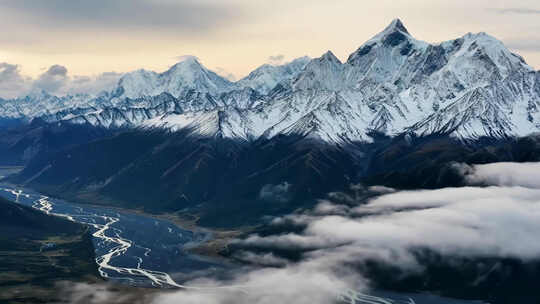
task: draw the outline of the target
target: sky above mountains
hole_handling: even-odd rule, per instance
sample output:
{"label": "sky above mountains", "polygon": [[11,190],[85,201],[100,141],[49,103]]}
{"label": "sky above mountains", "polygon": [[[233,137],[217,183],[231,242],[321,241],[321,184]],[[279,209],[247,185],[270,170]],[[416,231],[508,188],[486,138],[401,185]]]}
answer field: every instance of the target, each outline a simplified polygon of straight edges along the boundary
{"label": "sky above mountains", "polygon": [[186,55],[196,55],[204,65],[231,79],[241,78],[262,63],[278,64],[305,55],[317,57],[330,49],[342,60],[364,42],[383,29],[393,19],[399,16],[414,37],[431,42],[437,42],[456,38],[468,32],[487,32],[504,41],[509,48],[523,56],[530,65],[540,69],[540,4],[535,0],[499,1],[477,0],[436,1],[428,0],[392,1],[388,0],[372,1],[343,0],[335,1],[311,0],[307,1],[217,0],[96,0],[92,1],[72,0],[5,0],[0,3],[0,89],[17,91],[8,83],[21,83],[15,78],[40,80],[35,85],[54,86],[56,81],[68,76],[73,81],[85,82],[88,77],[111,81],[116,81],[116,74],[140,68],[163,71]]}

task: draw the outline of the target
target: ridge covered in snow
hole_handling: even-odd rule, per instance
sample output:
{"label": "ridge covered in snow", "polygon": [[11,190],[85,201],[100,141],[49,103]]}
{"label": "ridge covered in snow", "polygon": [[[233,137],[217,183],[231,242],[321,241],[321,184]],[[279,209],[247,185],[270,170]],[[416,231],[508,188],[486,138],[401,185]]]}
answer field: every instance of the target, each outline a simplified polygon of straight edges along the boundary
{"label": "ridge covered in snow", "polygon": [[236,88],[235,84],[218,75],[214,72],[207,69],[194,57],[189,56],[166,71],[159,74],[153,71],[139,70],[124,75],[119,81],[117,91],[121,92],[117,97],[126,97],[131,99],[143,96],[155,96],[165,92],[170,94],[177,98],[183,95],[188,91],[193,90],[214,95],[224,92],[230,91]]}
{"label": "ridge covered in snow", "polygon": [[96,97],[85,95],[58,97],[43,94],[15,100],[0,100],[0,117],[30,119],[38,117],[50,122],[88,123],[106,127],[161,127],[175,129],[189,127],[203,135],[232,137],[250,140],[282,134],[299,134],[337,143],[359,140],[369,140],[369,132],[377,131],[390,135],[412,132],[420,135],[447,134],[461,138],[525,136],[540,130],[540,73],[528,66],[522,57],[511,52],[497,39],[484,33],[467,34],[460,38],[436,44],[432,44],[415,39],[397,18],[389,26],[362,45],[343,63],[330,51],[315,59],[303,57],[281,66],[263,65],[238,82],[231,82],[204,67],[196,58],[188,58],[162,73],[141,70],[125,74],[112,92]]}
{"label": "ridge covered in snow", "polygon": [[256,69],[247,76],[238,81],[237,84],[242,87],[249,87],[263,94],[267,94],[281,82],[288,82],[295,76],[308,64],[311,59],[309,57],[305,56],[296,59],[287,64],[281,65],[277,65],[265,64]]}

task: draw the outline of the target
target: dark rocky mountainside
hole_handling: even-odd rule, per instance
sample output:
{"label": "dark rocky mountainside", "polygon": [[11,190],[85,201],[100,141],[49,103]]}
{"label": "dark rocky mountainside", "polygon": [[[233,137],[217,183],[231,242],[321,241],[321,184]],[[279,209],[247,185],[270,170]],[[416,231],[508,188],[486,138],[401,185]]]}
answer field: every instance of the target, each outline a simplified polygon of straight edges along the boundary
{"label": "dark rocky mountainside", "polygon": [[313,206],[317,200],[334,191],[346,191],[353,184],[382,185],[402,189],[435,188],[463,185],[461,177],[452,165],[456,162],[474,164],[501,161],[538,161],[540,157],[540,140],[535,137],[506,140],[485,140],[465,143],[445,136],[413,137],[403,136],[392,138],[374,135],[374,143],[360,143],[338,146],[301,136],[282,136],[271,139],[263,139],[250,143],[226,138],[202,137],[186,129],[173,133],[162,130],[134,130],[96,140],[33,159],[22,172],[10,178],[11,182],[27,185],[48,194],[86,203],[96,203],[131,208],[141,208],[150,212],[182,212],[200,217],[200,224],[214,226],[235,226],[259,223],[262,216],[286,214],[298,208]]}
{"label": "dark rocky mountainside", "polygon": [[94,249],[88,227],[61,218],[47,215],[34,209],[4,200],[0,197],[0,274],[0,303],[44,303],[57,300],[58,290],[57,284],[63,281],[82,282],[99,282],[100,280],[94,255]]}

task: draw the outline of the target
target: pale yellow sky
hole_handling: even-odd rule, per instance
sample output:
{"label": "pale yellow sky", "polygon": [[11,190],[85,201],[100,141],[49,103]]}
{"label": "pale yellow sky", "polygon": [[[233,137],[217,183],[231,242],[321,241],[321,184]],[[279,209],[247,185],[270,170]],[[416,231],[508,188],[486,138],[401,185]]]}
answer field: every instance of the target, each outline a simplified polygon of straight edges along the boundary
{"label": "pale yellow sky", "polygon": [[374,1],[340,0],[329,1],[315,0],[196,0],[96,0],[83,4],[79,1],[63,0],[2,0],[0,4],[0,61],[19,65],[22,74],[36,77],[55,63],[67,67],[69,75],[93,75],[108,71],[125,72],[140,68],[162,71],[177,61],[177,57],[183,55],[196,55],[207,68],[229,72],[239,78],[268,60],[269,56],[283,55],[286,61],[304,55],[317,57],[330,49],[343,60],[364,42],[381,30],[394,18],[400,18],[414,37],[430,42],[437,42],[456,38],[470,32],[484,31],[502,40],[512,49],[524,57],[530,65],[540,69],[540,1],[521,0],[513,1],[463,0],[444,1],[432,0],[382,0]]}

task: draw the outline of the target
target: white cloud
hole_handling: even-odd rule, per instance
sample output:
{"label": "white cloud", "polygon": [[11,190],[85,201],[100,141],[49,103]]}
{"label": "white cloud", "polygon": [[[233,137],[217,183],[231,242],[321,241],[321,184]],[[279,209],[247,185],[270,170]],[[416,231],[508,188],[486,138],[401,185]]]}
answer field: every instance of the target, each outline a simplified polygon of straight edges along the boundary
{"label": "white cloud", "polygon": [[61,88],[68,82],[68,71],[66,67],[59,65],[52,65],[46,72],[42,74],[34,81],[33,85],[34,89],[43,90],[47,92],[55,93]]}
{"label": "white cloud", "polygon": [[372,187],[368,187],[368,191],[375,193],[382,194],[386,194],[396,192],[396,190],[392,188],[383,186],[370,186]]}
{"label": "white cloud", "polygon": [[289,262],[285,259],[277,257],[273,253],[268,253],[260,254],[248,251],[241,251],[234,254],[234,258],[246,262],[262,266],[271,266],[269,267],[286,266]]}
{"label": "white cloud", "polygon": [[288,202],[291,198],[290,189],[292,185],[287,182],[282,183],[277,185],[267,184],[262,187],[259,193],[259,199],[270,202],[278,202],[283,203]]}
{"label": "white cloud", "polygon": [[67,68],[58,64],[53,65],[35,79],[24,76],[20,73],[20,65],[5,63],[0,63],[0,98],[10,99],[24,96],[30,93],[42,90],[50,94],[60,96],[68,94],[75,94],[84,93],[93,95],[97,95],[103,91],[111,91],[117,85],[118,81],[123,74],[112,72],[106,72],[98,75],[90,76],[70,76]]}
{"label": "white cloud", "polygon": [[268,63],[274,65],[279,65],[284,63],[285,56],[282,54],[278,54],[280,55],[269,56],[268,59]]}
{"label": "white cloud", "polygon": [[152,303],[262,304],[277,303],[332,303],[338,295],[347,290],[365,290],[369,282],[360,276],[352,265],[375,259],[381,262],[399,267],[407,273],[423,271],[423,267],[414,254],[415,249],[428,249],[447,257],[481,258],[486,257],[501,258],[512,257],[527,261],[540,258],[540,244],[537,240],[540,229],[540,188],[529,180],[536,178],[539,164],[496,164],[468,167],[463,166],[465,175],[474,177],[473,181],[492,185],[488,187],[468,187],[433,190],[392,192],[388,189],[378,187],[370,189],[388,193],[352,207],[329,201],[321,201],[315,209],[306,213],[290,215],[274,220],[273,224],[297,224],[306,227],[302,232],[268,236],[251,236],[237,243],[270,248],[293,250],[309,250],[298,263],[288,262],[271,254],[263,254],[252,252],[240,252],[238,256],[250,262],[262,265],[283,266],[239,270],[231,274],[232,279],[223,281],[210,279],[196,280],[186,283],[190,286],[205,287],[158,295]]}
{"label": "white cloud", "polygon": [[466,175],[468,182],[472,184],[478,184],[483,183],[491,185],[504,186],[521,186],[523,187],[540,189],[540,163],[518,163],[502,162],[483,165],[475,165]]}
{"label": "white cloud", "polygon": [[316,215],[345,215],[349,213],[350,212],[350,208],[348,206],[340,204],[336,204],[330,201],[326,200],[320,200],[318,204],[316,206],[313,211]]}
{"label": "white cloud", "polygon": [[[183,292],[158,298],[158,303],[326,303],[333,295],[351,287],[366,286],[366,280],[347,270],[352,264],[375,259],[410,272],[420,272],[424,269],[413,253],[417,249],[429,249],[444,256],[479,257],[509,257],[527,260],[540,258],[540,243],[537,239],[540,228],[540,189],[525,188],[533,185],[529,180],[536,180],[539,164],[493,164],[469,168],[467,174],[484,183],[498,185],[487,187],[470,187],[417,191],[400,191],[392,193],[393,189],[378,187],[369,189],[385,194],[353,208],[324,200],[311,212],[287,216],[273,221],[274,224],[293,224],[307,225],[303,232],[269,236],[251,236],[239,242],[246,244],[291,250],[310,250],[298,264],[287,264],[285,268],[256,270],[236,279],[233,283],[259,287],[245,293],[219,293],[210,295],[198,292]],[[274,256],[248,255],[254,260],[272,260]]]}
{"label": "white cloud", "polygon": [[232,82],[236,81],[236,78],[234,74],[232,73],[231,73],[225,69],[220,67],[218,67],[214,69],[216,74],[217,74],[223,77]]}
{"label": "white cloud", "polygon": [[63,302],[74,304],[101,304],[105,303],[110,304],[137,304],[150,303],[154,297],[155,292],[147,290],[135,290],[121,287],[117,285],[95,284],[63,282],[58,284],[57,289],[59,292],[58,296]]}
{"label": "white cloud", "polygon": [[330,265],[326,264],[323,259],[311,259],[298,264],[282,268],[265,268],[248,272],[243,274],[238,274],[234,280],[227,282],[228,286],[237,286],[226,288],[210,288],[214,285],[221,286],[224,282],[207,281],[191,282],[191,284],[199,286],[204,285],[209,289],[190,289],[172,294],[164,294],[157,297],[153,303],[158,304],[178,303],[191,304],[221,304],[231,303],[240,304],[259,304],[288,303],[307,304],[330,303],[334,302],[340,292],[351,287],[350,282],[355,281],[355,277],[344,269],[339,275],[329,268]]}
{"label": "white cloud", "polygon": [[20,72],[20,67],[21,66],[4,62],[0,64],[0,98],[13,98],[19,96],[23,92],[28,92],[31,82],[31,80],[26,77],[22,76]]}
{"label": "white cloud", "polygon": [[200,61],[200,60],[197,56],[193,55],[181,55],[174,58],[179,62],[182,62],[187,60],[191,60]]}
{"label": "white cloud", "polygon": [[101,74],[93,76],[73,76],[67,84],[63,89],[63,94],[72,94],[85,93],[95,95],[105,91],[109,92],[115,88],[123,74],[114,72],[106,72]]}
{"label": "white cloud", "polygon": [[328,256],[337,248],[347,251],[359,261],[369,258],[377,258],[397,266],[413,268],[418,266],[412,251],[419,249],[428,249],[447,256],[477,257],[508,257],[528,260],[540,258],[540,243],[535,240],[540,229],[540,163],[523,164],[509,163],[501,163],[469,167],[465,172],[468,180],[475,184],[479,183],[498,186],[480,187],[446,188],[437,190],[401,191],[380,196],[354,208],[323,200],[315,209],[313,214],[308,216],[304,214],[277,219],[273,223],[299,223],[307,226],[302,232],[264,237],[253,235],[242,241],[245,244],[270,248],[311,250],[316,249]]}

